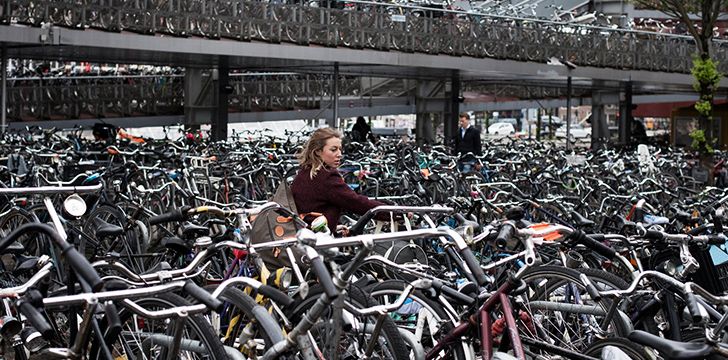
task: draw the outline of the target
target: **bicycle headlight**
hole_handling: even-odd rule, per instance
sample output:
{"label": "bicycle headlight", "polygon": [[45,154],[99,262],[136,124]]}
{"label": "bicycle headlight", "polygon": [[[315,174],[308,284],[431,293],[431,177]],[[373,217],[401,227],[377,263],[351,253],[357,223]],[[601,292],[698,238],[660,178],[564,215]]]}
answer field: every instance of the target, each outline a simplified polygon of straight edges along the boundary
{"label": "bicycle headlight", "polygon": [[279,289],[284,291],[288,289],[292,282],[292,272],[290,268],[285,267],[276,270],[275,275],[275,279],[274,283]]}
{"label": "bicycle headlight", "polygon": [[77,217],[81,217],[86,213],[87,207],[85,201],[77,194],[72,194],[64,200],[63,206],[65,211],[72,216]]}
{"label": "bicycle headlight", "polygon": [[667,260],[659,264],[656,268],[658,271],[667,274],[671,276],[675,276],[677,273],[677,266],[671,261]]}
{"label": "bicycle headlight", "polygon": [[472,245],[474,236],[474,230],[472,226],[461,226],[456,229],[456,232],[460,235],[461,235],[463,239],[468,245]]}

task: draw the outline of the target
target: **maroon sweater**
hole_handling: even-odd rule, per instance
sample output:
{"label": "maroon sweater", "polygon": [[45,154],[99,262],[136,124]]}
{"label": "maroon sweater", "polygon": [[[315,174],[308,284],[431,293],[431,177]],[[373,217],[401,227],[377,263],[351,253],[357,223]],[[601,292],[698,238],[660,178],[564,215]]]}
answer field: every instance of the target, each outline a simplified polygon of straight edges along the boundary
{"label": "maroon sweater", "polygon": [[371,200],[367,197],[354,192],[344,181],[338,170],[325,167],[318,171],[315,177],[310,178],[310,167],[305,167],[298,172],[291,186],[292,193],[298,213],[318,212],[323,214],[327,219],[329,228],[334,235],[342,210],[344,210],[358,214],[363,214],[372,208],[385,204]]}

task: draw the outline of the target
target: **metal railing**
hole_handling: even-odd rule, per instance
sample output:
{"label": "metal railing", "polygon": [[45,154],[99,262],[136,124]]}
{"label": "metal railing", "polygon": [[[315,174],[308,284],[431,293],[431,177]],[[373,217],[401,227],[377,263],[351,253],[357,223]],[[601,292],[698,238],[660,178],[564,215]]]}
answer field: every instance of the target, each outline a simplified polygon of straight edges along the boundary
{"label": "metal railing", "polygon": [[[419,16],[411,7],[371,2],[356,2],[357,6],[341,9],[308,6],[306,0],[293,5],[254,1],[152,0],[123,1],[115,0],[62,1],[4,0],[0,22],[39,26],[43,22],[76,29],[96,28],[108,31],[128,31],[146,34],[165,34],[214,38],[228,38],[243,41],[287,42],[302,45],[316,44],[325,46],[463,56],[545,62],[551,57],[568,60],[580,66],[689,73],[695,46],[692,38],[685,36],[600,27],[443,10],[431,10],[430,16]],[[716,58],[728,58],[728,41],[713,41],[713,51]],[[720,70],[728,73],[728,63],[721,62]]]}
{"label": "metal railing", "polygon": [[[111,77],[75,76],[20,78],[11,78],[8,82],[8,120],[13,121],[63,120],[70,119],[173,115],[184,114],[184,75],[161,75],[157,76],[115,76]],[[237,76],[231,74],[229,81],[233,91],[228,97],[231,111],[243,112],[308,109],[315,109],[330,102],[332,79],[329,75],[298,74],[281,76],[271,74],[264,76]],[[340,77],[339,88],[342,96],[355,96],[362,91],[360,78]]]}

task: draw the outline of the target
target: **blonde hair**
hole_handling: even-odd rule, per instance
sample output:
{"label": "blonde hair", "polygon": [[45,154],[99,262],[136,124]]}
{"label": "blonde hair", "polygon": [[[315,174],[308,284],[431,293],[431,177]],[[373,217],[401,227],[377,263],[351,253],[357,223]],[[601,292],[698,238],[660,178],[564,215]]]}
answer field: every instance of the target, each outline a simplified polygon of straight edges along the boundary
{"label": "blonde hair", "polygon": [[311,136],[297,156],[301,168],[307,167],[307,166],[311,168],[310,173],[311,178],[315,177],[318,171],[324,166],[324,162],[317,152],[323,150],[327,141],[332,138],[337,138],[341,139],[342,137],[341,133],[331,128],[319,128]]}

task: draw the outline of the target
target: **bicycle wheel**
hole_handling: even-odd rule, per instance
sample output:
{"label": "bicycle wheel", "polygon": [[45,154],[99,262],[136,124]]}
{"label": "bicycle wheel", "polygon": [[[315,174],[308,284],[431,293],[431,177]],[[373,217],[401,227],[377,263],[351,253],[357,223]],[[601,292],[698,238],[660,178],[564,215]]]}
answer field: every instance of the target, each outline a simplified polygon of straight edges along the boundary
{"label": "bicycle wheel", "polygon": [[96,229],[94,219],[100,219],[112,225],[119,226],[123,228],[126,222],[126,216],[119,208],[108,205],[101,205],[90,212],[87,216],[87,220],[84,224],[82,230],[86,236],[82,237],[78,247],[79,252],[85,255],[87,259],[93,262],[98,257],[104,258],[108,253],[113,252],[120,254],[120,260],[124,262],[130,269],[138,273],[142,273],[145,269],[143,259],[136,256],[142,252],[141,250],[143,246],[137,238],[136,234],[132,230],[117,237],[111,238],[97,239],[94,234]]}
{"label": "bicycle wheel", "polygon": [[[553,351],[552,347],[541,348],[537,343],[549,343],[561,349],[582,354],[590,344],[599,339],[598,328],[611,303],[603,299],[599,304],[592,301],[581,282],[578,271],[556,266],[541,266],[531,269],[524,274],[522,279],[528,286],[527,292],[520,296],[531,321],[531,326],[525,323],[520,335],[531,340],[523,342],[531,345],[529,350],[535,354]],[[619,316],[615,316],[607,327],[607,336],[628,336],[629,326]],[[589,278],[601,290],[614,289],[612,277],[601,278],[595,269],[590,269]]]}
{"label": "bicycle wheel", "polygon": [[[338,339],[327,339],[324,335],[331,316],[331,307],[322,316],[310,331],[320,349],[324,349],[328,341],[336,341],[336,347],[341,359],[359,359],[372,339],[370,329],[377,321],[377,317],[359,317],[344,310],[344,323],[342,337]],[[390,317],[386,317],[383,322],[383,326],[374,346],[374,351],[368,359],[398,359],[405,360],[409,359],[409,352],[404,341],[401,336],[397,327]],[[308,297],[291,306],[290,318],[295,325],[302,320],[306,313],[323,294],[323,290],[319,284],[311,287]],[[377,305],[375,301],[356,286],[348,286],[346,296],[346,302],[357,308],[361,309]],[[348,323],[347,319],[351,319],[354,323]]]}
{"label": "bicycle wheel", "polygon": [[655,356],[651,356],[644,347],[640,346],[629,340],[624,338],[610,338],[608,339],[600,340],[594,343],[585,350],[585,355],[600,358],[605,347],[609,346],[613,346],[621,350],[633,360],[653,360]]}
{"label": "bicycle wheel", "polygon": [[[390,313],[390,317],[399,328],[414,333],[418,343],[422,345],[426,352],[433,347],[441,336],[448,333],[454,326],[453,320],[457,321],[457,315],[448,314],[443,305],[429,298],[420,291],[414,291],[402,307]],[[372,298],[382,304],[390,304],[396,301],[408,284],[399,280],[388,280],[383,282],[374,284],[366,289]],[[440,357],[444,359],[465,359],[465,350],[470,348],[464,341],[448,348]]]}
{"label": "bicycle wheel", "polygon": [[[25,224],[39,222],[37,216],[33,213],[22,208],[17,207],[13,207],[10,211],[4,214],[0,220],[0,234],[7,234],[18,227]],[[41,234],[33,233],[29,233],[19,237],[17,241],[23,245],[25,249],[25,254],[38,257],[42,255],[47,254],[51,251],[50,242],[46,237]]]}
{"label": "bicycle wheel", "polygon": [[[170,341],[173,337],[173,332],[180,319],[174,319],[170,318],[161,320],[145,318],[133,313],[125,307],[120,307],[119,312],[122,328],[118,338],[109,347],[115,359],[123,358],[128,359],[164,359],[169,358],[167,352]],[[224,347],[206,318],[201,313],[187,316],[182,333],[182,339],[180,351],[175,357],[179,359],[228,359]],[[156,295],[132,300],[140,306],[148,310],[158,310],[190,305],[190,303],[178,295],[169,293],[164,293]]]}
{"label": "bicycle wheel", "polygon": [[[227,302],[223,312],[209,314],[210,322],[215,329],[219,329],[219,335],[224,345],[234,347],[253,359],[262,355],[264,351],[280,341],[284,340],[283,331],[272,316],[261,306],[256,303],[249,295],[236,288],[228,287],[221,293],[221,299]],[[212,292],[218,285],[210,285],[204,288]],[[241,343],[240,339],[245,337],[247,341]]]}

